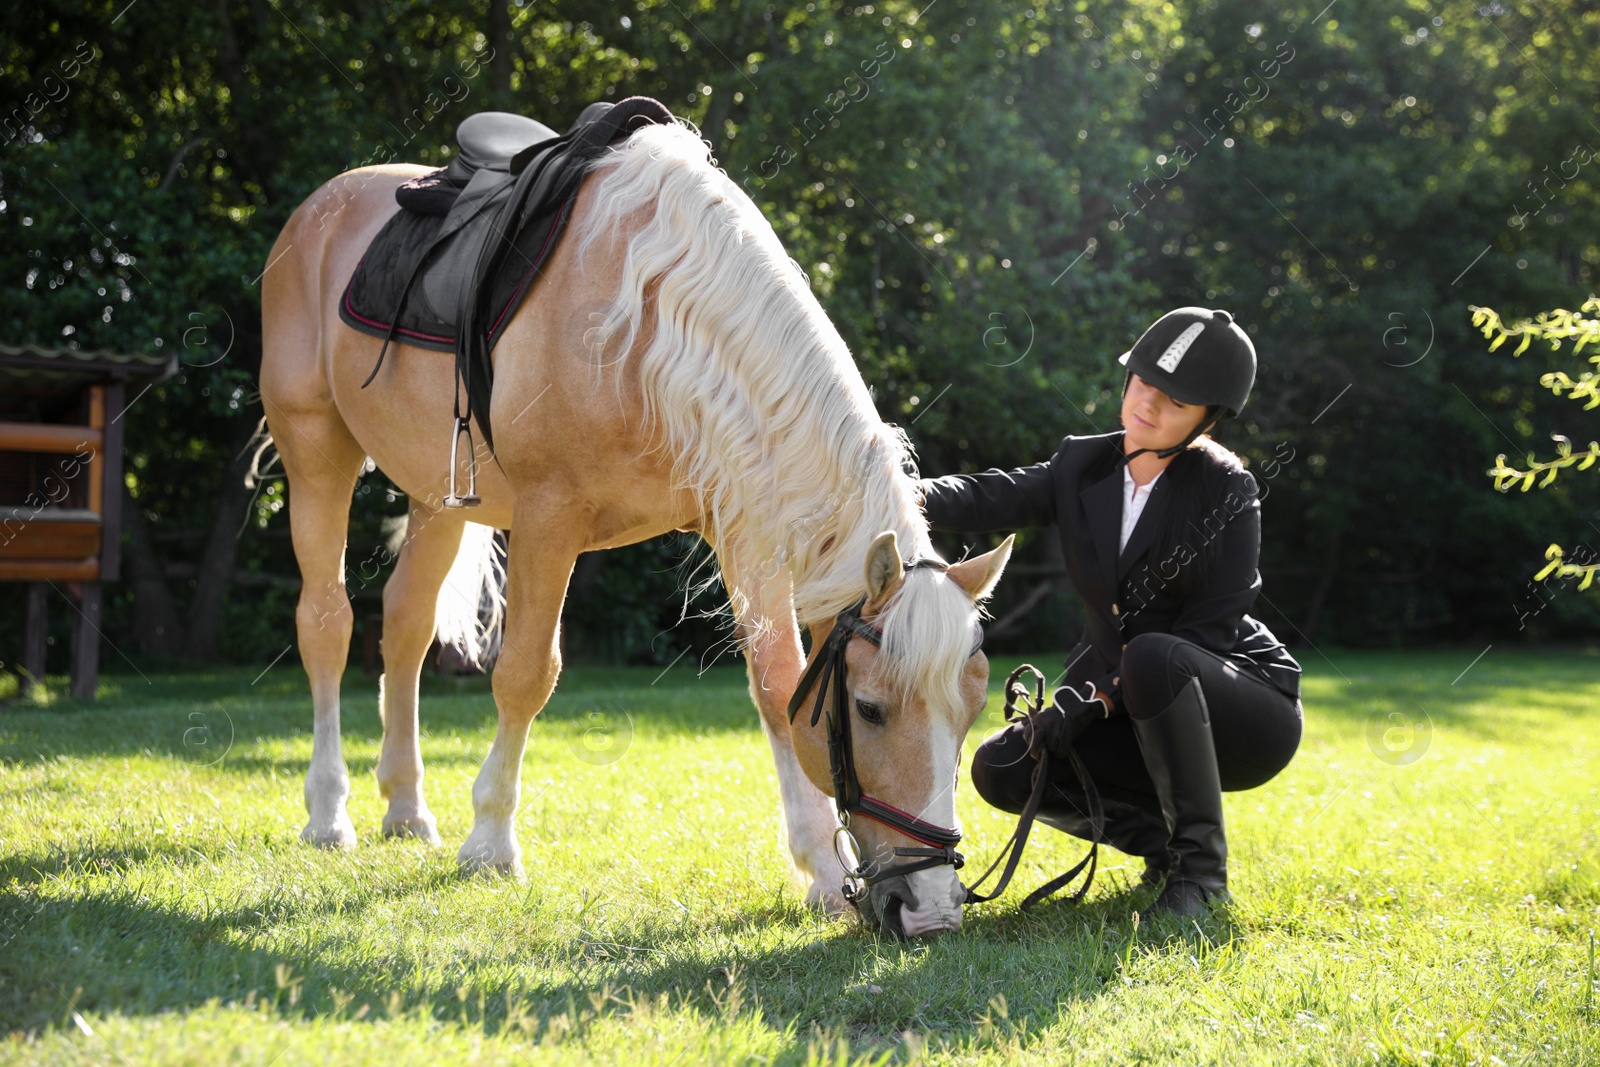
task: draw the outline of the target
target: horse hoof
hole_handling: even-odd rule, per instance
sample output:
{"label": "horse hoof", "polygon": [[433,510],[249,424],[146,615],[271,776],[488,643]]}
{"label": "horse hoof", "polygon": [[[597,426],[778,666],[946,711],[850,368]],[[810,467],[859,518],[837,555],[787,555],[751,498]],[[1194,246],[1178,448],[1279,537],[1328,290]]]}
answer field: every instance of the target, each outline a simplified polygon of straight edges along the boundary
{"label": "horse hoof", "polygon": [[301,831],[300,838],[303,842],[320,848],[333,849],[353,849],[357,844],[356,834],[352,823],[346,818],[325,826],[309,823]]}
{"label": "horse hoof", "polygon": [[515,847],[494,849],[476,846],[469,840],[458,853],[458,869],[463,876],[484,875],[503,875],[519,879],[525,877],[525,870],[521,861],[520,850]]}
{"label": "horse hoof", "polygon": [[430,846],[439,846],[443,842],[438,832],[436,821],[432,815],[426,813],[421,816],[385,818],[382,825],[382,832],[385,838],[415,838]]}
{"label": "horse hoof", "polygon": [[492,860],[472,858],[458,858],[458,866],[461,875],[465,877],[484,875],[494,875],[505,876],[515,879],[521,879],[525,877],[526,872],[519,858]]}

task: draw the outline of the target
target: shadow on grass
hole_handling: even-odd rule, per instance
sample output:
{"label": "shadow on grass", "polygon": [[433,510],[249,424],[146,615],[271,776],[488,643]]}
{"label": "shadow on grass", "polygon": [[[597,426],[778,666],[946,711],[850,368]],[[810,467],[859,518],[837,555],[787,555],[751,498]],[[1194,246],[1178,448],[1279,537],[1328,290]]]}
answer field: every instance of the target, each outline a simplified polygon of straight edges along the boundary
{"label": "shadow on grass", "polygon": [[[308,740],[312,724],[308,686],[298,667],[282,665],[263,677],[241,670],[152,676],[118,675],[108,681],[111,693],[97,703],[60,699],[42,708],[13,702],[0,715],[0,760],[24,763],[56,757],[114,757],[148,752],[206,764],[231,741]],[[1377,653],[1332,651],[1332,658],[1307,657],[1306,721],[1361,726],[1396,712],[1414,718],[1424,713],[1434,725],[1497,741],[1520,727],[1511,711],[1577,717],[1593,707],[1600,658],[1586,653],[1491,652],[1474,661],[1470,652]],[[663,737],[760,731],[741,667],[719,666],[698,677],[688,666],[665,672],[648,668],[575,668],[566,672],[538,722],[582,731],[585,717],[595,712]],[[450,679],[424,673],[420,716],[425,735],[492,732],[497,715],[487,676]],[[376,681],[348,675],[342,690],[342,733],[349,742],[374,742],[381,738]],[[999,728],[998,683],[1020,659],[1004,656],[991,662],[991,707],[975,731]],[[252,757],[251,766],[303,773],[304,762]],[[431,751],[424,737],[424,762],[454,759]],[[1484,705],[1506,709],[1508,714],[1484,715]]]}
{"label": "shadow on grass", "polygon": [[[61,756],[93,758],[148,754],[207,764],[231,748],[230,762],[240,759],[236,747],[240,741],[310,740],[313,715],[307,683],[296,667],[255,684],[246,672],[117,678],[110,693],[97,702],[60,699],[43,706],[13,703],[0,713],[0,761],[27,763]],[[674,676],[635,667],[603,671],[580,667],[566,674],[535,724],[581,732],[592,727],[594,713],[629,727],[645,722],[654,736],[692,736],[723,733],[760,733],[742,668],[719,668],[699,678],[686,669]],[[459,681],[425,674],[420,703],[425,762],[458,758],[429,752],[426,735],[492,734],[498,716],[487,677],[475,676]],[[341,733],[347,742],[377,742],[382,736],[376,681],[348,679],[341,689]],[[304,772],[305,759],[282,761],[254,757],[252,765]]]}
{"label": "shadow on grass", "polygon": [[[535,1034],[583,1004],[593,1018],[623,1011],[632,998],[659,998],[711,1014],[724,1010],[730,984],[756,995],[763,1016],[774,1025],[843,1025],[888,1040],[905,1028],[936,1030],[955,1039],[981,1033],[980,1014],[999,1003],[1015,1037],[1052,1024],[1069,1001],[1091,998],[1117,986],[1130,961],[1177,938],[1187,952],[1204,955],[1240,933],[1224,915],[1188,930],[1133,923],[1129,913],[1151,895],[1149,890],[1122,890],[1077,906],[1058,901],[1025,913],[984,909],[970,913],[965,930],[930,943],[904,944],[883,940],[853,923],[818,928],[787,901],[721,916],[633,931],[590,932],[523,955],[504,937],[475,952],[435,937],[418,945],[379,935],[367,964],[352,966],[349,935],[271,948],[260,943],[285,927],[303,926],[350,908],[350,900],[337,894],[305,895],[286,888],[258,901],[196,913],[152,902],[134,870],[141,861],[178,852],[154,846],[11,858],[3,872],[19,881],[0,897],[0,1026],[7,1030],[69,1025],[70,1011],[142,1016],[194,1009],[208,1002],[269,1004],[283,1018],[308,1020],[332,1014],[343,1022],[372,1021],[414,1011],[495,1034],[513,1021]],[[416,871],[377,878],[360,896],[366,904],[402,905],[410,897],[448,892],[459,881],[453,873]],[[134,874],[130,881],[63,899],[39,892],[43,878],[80,869]]]}

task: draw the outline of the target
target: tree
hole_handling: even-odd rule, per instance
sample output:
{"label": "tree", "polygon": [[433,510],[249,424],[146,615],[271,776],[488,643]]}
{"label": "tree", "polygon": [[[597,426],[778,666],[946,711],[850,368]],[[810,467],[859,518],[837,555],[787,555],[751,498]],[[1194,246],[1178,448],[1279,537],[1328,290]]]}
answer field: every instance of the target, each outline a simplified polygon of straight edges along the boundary
{"label": "tree", "polygon": [[[1474,489],[1483,455],[1524,450],[1552,397],[1526,395],[1516,371],[1473,339],[1463,306],[1545,308],[1600,281],[1600,192],[1575,145],[1599,144],[1600,14],[1585,5],[1488,4],[1469,19],[1440,16],[1423,0],[1321,0],[1269,10],[1245,0],[826,2],[780,6],[710,0],[557,0],[539,4],[435,0],[330,8],[301,1],[24,4],[0,36],[0,99],[13,103],[0,147],[0,335],[13,342],[182,351],[183,373],[130,408],[128,580],[107,603],[107,633],[121,646],[268,662],[292,639],[293,573],[281,479],[243,486],[244,443],[258,421],[259,278],[278,228],[310,191],[344,169],[387,158],[442,165],[455,123],[478,109],[516,110],[563,128],[587,102],[645,93],[701,127],[721,165],[766,213],[848,343],[886,419],[907,427],[927,474],[1027,463],[1048,456],[1063,435],[1111,431],[1122,373],[1114,358],[1159,314],[1182,303],[1229,307],[1255,338],[1263,367],[1250,407],[1220,433],[1268,482],[1261,613],[1290,640],[1389,643],[1508,630],[1504,591],[1553,530],[1600,518],[1560,483],[1510,509]],[[684,541],[585,560],[573,588],[592,591],[572,617],[608,655],[670,658],[716,638],[676,630]],[[354,502],[348,565],[358,605],[380,588],[382,522],[406,506],[378,471],[363,478]],[[1034,594],[1053,568],[1048,537],[1025,538],[994,609],[1002,615]],[[1071,603],[1062,594],[1029,617],[1055,620],[1011,635],[1032,651],[1067,641]],[[1571,616],[1571,632],[1595,629],[1594,613]]]}

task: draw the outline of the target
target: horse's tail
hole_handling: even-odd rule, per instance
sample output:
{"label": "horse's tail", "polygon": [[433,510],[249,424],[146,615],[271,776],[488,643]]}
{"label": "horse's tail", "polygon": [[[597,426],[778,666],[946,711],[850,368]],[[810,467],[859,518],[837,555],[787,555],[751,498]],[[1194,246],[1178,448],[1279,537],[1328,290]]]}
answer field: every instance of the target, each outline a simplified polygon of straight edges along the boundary
{"label": "horse's tail", "polygon": [[252,452],[250,463],[245,475],[245,483],[248,488],[257,489],[261,483],[275,477],[281,477],[284,473],[281,467],[275,470],[271,468],[279,458],[275,442],[267,425],[266,419],[263,414],[255,431],[246,444],[244,450]]}
{"label": "horse's tail", "polygon": [[469,663],[484,670],[491,665],[499,650],[505,601],[505,555],[493,528],[467,521],[459,550],[439,594],[435,615],[435,633],[441,644],[454,646]]}

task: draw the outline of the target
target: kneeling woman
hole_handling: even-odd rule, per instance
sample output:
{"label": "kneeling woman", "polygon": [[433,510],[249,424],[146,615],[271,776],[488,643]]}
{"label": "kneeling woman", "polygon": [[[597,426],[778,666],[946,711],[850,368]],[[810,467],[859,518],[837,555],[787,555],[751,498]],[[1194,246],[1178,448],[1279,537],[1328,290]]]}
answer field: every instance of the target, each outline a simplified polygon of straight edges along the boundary
{"label": "kneeling woman", "polygon": [[[1019,469],[923,480],[926,514],[936,529],[996,531],[1058,526],[1068,574],[1088,613],[1085,637],[1068,655],[1064,683],[1039,721],[1045,747],[1054,753],[1075,749],[1102,792],[1106,843],[1146,859],[1145,882],[1165,883],[1154,909],[1184,915],[1202,914],[1213,899],[1226,899],[1226,852],[1221,793],[1259,787],[1285,767],[1298,747],[1302,726],[1298,664],[1265,626],[1247,614],[1260,588],[1258,561],[1261,531],[1257,484],[1235,455],[1202,434],[1243,408],[1255,379],[1256,357],[1252,343],[1227,311],[1188,307],[1172,311],[1154,323],[1120,361],[1127,365],[1119,433],[1065,438],[1052,459]],[[1029,796],[1034,766],[1020,722],[989,738],[973,757],[973,783],[989,804],[1019,812]],[[1076,836],[1093,839],[1086,800],[1065,760],[1051,760],[1052,779],[1039,819]]]}

